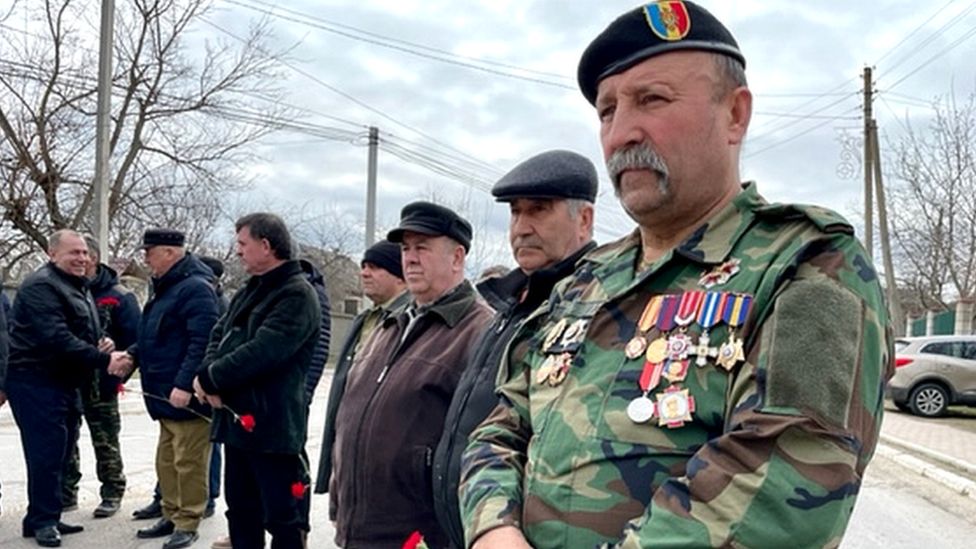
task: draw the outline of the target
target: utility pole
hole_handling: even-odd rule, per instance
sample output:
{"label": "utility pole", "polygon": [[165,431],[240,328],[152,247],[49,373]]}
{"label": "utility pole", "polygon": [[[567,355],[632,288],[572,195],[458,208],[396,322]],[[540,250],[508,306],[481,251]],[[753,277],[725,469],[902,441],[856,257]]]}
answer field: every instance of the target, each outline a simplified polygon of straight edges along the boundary
{"label": "utility pole", "polygon": [[888,304],[894,330],[896,335],[901,335],[905,325],[900,305],[891,252],[886,204],[886,197],[883,184],[880,150],[876,122],[871,120],[871,151],[874,161],[874,179],[877,196],[879,231],[880,242],[885,273],[885,282],[887,289]]}
{"label": "utility pole", "polygon": [[95,173],[93,185],[96,205],[94,228],[95,236],[101,248],[98,252],[100,260],[108,262],[107,254],[109,219],[109,194],[110,128],[112,73],[112,49],[114,29],[114,0],[102,0],[97,102],[96,153]]}
{"label": "utility pole", "polygon": [[376,196],[377,157],[379,140],[377,127],[369,126],[369,136],[367,186],[366,222],[365,237],[365,248],[372,246],[375,241]]}
{"label": "utility pole", "polygon": [[873,162],[871,141],[871,126],[873,122],[872,103],[872,87],[873,83],[871,67],[865,67],[863,76],[864,86],[863,92],[864,126],[864,161],[863,165],[864,179],[864,239],[863,243],[869,257],[873,262],[873,209],[872,198],[873,194],[872,169]]}

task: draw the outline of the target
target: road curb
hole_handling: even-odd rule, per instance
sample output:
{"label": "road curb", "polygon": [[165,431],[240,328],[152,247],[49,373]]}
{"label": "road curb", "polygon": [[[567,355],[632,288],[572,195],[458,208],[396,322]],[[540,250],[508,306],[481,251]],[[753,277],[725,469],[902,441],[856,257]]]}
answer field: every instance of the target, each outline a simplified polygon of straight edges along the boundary
{"label": "road curb", "polygon": [[970,479],[946,470],[939,466],[923,460],[886,444],[877,444],[876,453],[901,465],[926,478],[936,481],[951,490],[963,496],[976,500],[976,482]]}
{"label": "road curb", "polygon": [[976,464],[971,463],[949,455],[935,451],[923,446],[881,433],[880,440],[892,446],[899,447],[910,452],[921,455],[967,473],[971,478],[976,478]]}

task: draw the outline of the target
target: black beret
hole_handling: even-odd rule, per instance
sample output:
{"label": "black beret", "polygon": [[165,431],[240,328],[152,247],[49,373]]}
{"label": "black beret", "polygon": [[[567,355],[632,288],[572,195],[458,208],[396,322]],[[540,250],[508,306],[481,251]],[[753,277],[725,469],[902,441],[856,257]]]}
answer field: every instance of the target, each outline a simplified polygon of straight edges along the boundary
{"label": "black beret", "polygon": [[542,153],[525,160],[507,173],[493,187],[491,192],[498,202],[510,201],[518,198],[543,198],[578,199],[594,202],[598,187],[598,178],[596,168],[588,158],[574,152],[562,150],[554,150]]}
{"label": "black beret", "polygon": [[470,223],[451,210],[441,205],[423,201],[419,201],[406,205],[401,212],[401,218],[399,227],[390,231],[386,237],[390,242],[401,243],[405,230],[432,236],[449,236],[464,246],[466,252],[469,251],[472,237],[472,228]]}
{"label": "black beret", "polygon": [[584,52],[578,67],[578,83],[583,94],[591,104],[595,104],[599,82],[607,77],[623,72],[649,57],[674,50],[705,50],[730,56],[745,65],[745,59],[730,31],[707,10],[690,1],[658,1],[635,9],[619,17],[594,39]]}
{"label": "black beret", "polygon": [[389,241],[379,241],[366,250],[361,264],[371,263],[387,271],[398,278],[403,279],[401,250],[399,245]]}
{"label": "black beret", "polygon": [[154,246],[166,246],[183,247],[185,243],[185,236],[182,232],[172,229],[159,228],[161,229],[149,229],[144,232],[142,247],[144,249]]}

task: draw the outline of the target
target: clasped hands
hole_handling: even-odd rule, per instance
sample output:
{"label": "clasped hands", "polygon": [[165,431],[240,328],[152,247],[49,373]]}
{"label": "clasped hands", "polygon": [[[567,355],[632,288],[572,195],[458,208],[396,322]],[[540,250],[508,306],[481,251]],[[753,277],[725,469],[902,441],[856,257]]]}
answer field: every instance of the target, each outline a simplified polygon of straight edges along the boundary
{"label": "clasped hands", "polygon": [[198,377],[194,377],[193,384],[194,392],[198,401],[202,404],[208,404],[215,409],[223,407],[221,397],[218,395],[213,395],[206,393],[201,384]]}
{"label": "clasped hands", "polygon": [[117,377],[124,378],[128,376],[134,368],[134,360],[132,356],[124,351],[116,351],[114,342],[109,337],[104,337],[99,341],[98,348],[100,352],[110,353],[110,361],[107,370],[109,374]]}

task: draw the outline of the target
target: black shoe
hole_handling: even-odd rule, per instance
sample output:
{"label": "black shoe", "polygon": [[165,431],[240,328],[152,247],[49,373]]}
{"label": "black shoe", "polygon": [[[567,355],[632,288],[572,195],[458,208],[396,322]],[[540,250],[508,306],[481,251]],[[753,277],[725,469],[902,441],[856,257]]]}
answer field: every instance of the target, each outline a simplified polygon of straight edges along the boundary
{"label": "black shoe", "polygon": [[143,539],[163,537],[171,534],[174,532],[175,526],[173,522],[167,519],[163,518],[157,521],[153,526],[146,528],[137,530],[137,537]]}
{"label": "black shoe", "polygon": [[119,501],[106,500],[102,500],[100,504],[93,510],[93,518],[105,518],[110,517],[117,513],[120,507]]}
{"label": "black shoe", "polygon": [[135,510],[132,514],[136,520],[143,520],[157,518],[162,518],[162,509],[159,501],[153,500],[151,503],[142,508]]}
{"label": "black shoe", "polygon": [[[73,525],[62,522],[58,522],[55,528],[59,534],[66,535],[78,533],[84,530],[84,527],[80,525]],[[42,530],[49,527],[43,527],[36,530],[25,525],[24,524],[22,531],[22,536],[28,538],[33,537]]]}
{"label": "black shoe", "polygon": [[205,509],[205,510],[203,514],[203,518],[206,519],[212,517],[215,513],[215,504],[208,504]]}
{"label": "black shoe", "polygon": [[32,533],[38,545],[45,547],[61,547],[61,536],[58,530],[55,526],[45,526]]}
{"label": "black shoe", "polygon": [[196,531],[175,530],[173,533],[162,546],[163,549],[178,549],[187,547],[199,539]]}

